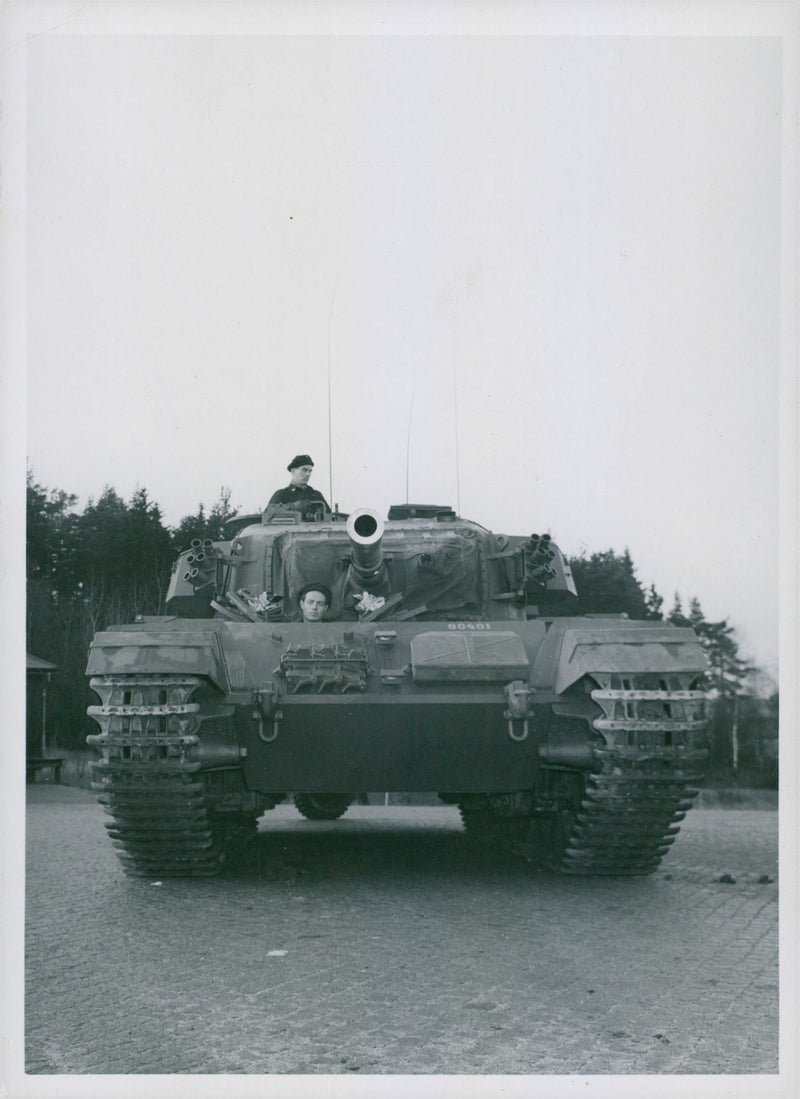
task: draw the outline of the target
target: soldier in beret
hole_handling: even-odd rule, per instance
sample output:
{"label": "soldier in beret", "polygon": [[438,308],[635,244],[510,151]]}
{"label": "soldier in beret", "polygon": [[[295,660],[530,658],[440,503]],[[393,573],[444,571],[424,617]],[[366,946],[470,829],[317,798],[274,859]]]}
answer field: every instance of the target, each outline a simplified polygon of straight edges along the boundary
{"label": "soldier in beret", "polygon": [[297,598],[303,622],[312,622],[321,621],[330,607],[332,599],[331,591],[326,585],[319,583],[311,583],[303,587],[298,594]]}
{"label": "soldier in beret", "polygon": [[309,486],[308,482],[313,471],[313,462],[309,454],[301,454],[294,457],[287,468],[291,475],[290,484],[285,488],[277,490],[268,501],[267,508],[278,506],[291,506],[293,510],[298,510],[304,514],[307,505],[316,502],[321,503],[326,511],[331,511],[323,495],[317,490]]}

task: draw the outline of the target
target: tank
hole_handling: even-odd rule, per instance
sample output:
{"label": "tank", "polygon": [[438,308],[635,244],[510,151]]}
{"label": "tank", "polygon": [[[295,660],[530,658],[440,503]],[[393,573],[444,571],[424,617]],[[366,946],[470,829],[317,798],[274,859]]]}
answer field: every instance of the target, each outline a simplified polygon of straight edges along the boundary
{"label": "tank", "polygon": [[[566,874],[645,875],[658,867],[696,793],[706,759],[703,677],[706,660],[693,630],[619,615],[575,615],[576,589],[567,561],[550,536],[495,534],[445,506],[405,504],[391,507],[386,520],[366,506],[350,514],[276,509],[232,521],[227,540],[192,544],[173,568],[164,617],[143,617],[96,634],[90,647],[87,674],[101,704],[88,708],[101,731],[87,739],[100,755],[92,765],[94,790],[110,817],[107,828],[129,873],[162,876],[216,874],[254,835],[260,815],[288,797],[311,819],[336,819],[361,792],[426,792],[458,807],[468,835],[510,849],[537,867]],[[323,621],[302,621],[296,594],[308,584],[323,584],[332,597]]]}

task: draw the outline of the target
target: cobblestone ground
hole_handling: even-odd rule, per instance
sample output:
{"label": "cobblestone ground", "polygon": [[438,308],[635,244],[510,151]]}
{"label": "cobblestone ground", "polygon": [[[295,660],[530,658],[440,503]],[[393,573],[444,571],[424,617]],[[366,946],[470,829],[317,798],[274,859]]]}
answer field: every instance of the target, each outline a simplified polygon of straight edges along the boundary
{"label": "cobblestone ground", "polygon": [[469,847],[454,808],[353,807],[339,823],[311,823],[287,804],[264,816],[249,864],[218,879],[148,881],[125,876],[103,828],[104,813],[83,790],[40,785],[29,788],[27,819],[26,990],[26,1071],[32,1074],[320,1074],[770,1074],[778,1071],[777,813],[768,811],[694,810],[655,876],[630,880],[559,878]]}

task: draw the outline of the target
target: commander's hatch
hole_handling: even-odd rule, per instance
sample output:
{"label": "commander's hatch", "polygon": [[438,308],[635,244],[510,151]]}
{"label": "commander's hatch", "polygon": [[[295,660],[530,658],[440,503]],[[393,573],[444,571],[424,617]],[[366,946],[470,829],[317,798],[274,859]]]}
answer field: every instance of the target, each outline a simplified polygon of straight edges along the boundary
{"label": "commander's hatch", "polygon": [[238,514],[231,517],[223,523],[223,535],[226,540],[232,540],[243,529],[247,526],[261,523],[261,512],[247,514]]}

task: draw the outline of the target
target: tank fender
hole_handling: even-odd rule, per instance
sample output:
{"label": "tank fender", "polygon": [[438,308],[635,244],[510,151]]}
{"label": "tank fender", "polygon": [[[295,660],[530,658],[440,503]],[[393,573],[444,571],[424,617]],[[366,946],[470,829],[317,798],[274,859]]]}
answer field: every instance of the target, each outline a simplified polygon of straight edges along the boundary
{"label": "tank fender", "polygon": [[217,630],[210,623],[203,628],[178,630],[114,629],[96,634],[90,646],[86,674],[91,676],[145,674],[187,674],[205,676],[226,693],[229,689],[225,666]]}
{"label": "tank fender", "polygon": [[700,676],[708,663],[694,629],[647,622],[617,619],[612,623],[591,625],[575,620],[563,619],[554,621],[536,657],[531,677],[531,685],[538,690],[548,689],[560,694],[586,675],[615,672],[672,674],[694,672]]}

